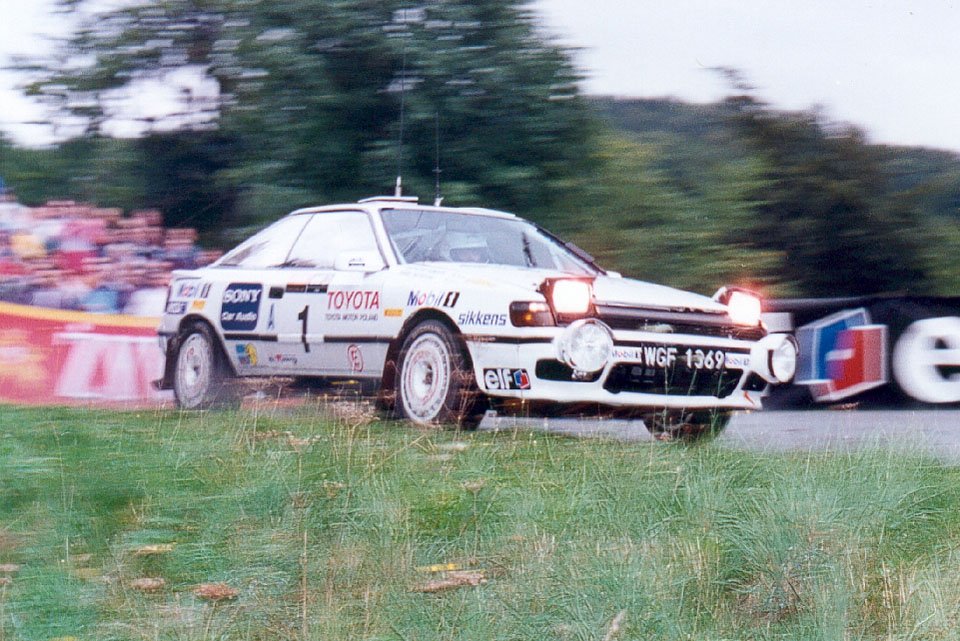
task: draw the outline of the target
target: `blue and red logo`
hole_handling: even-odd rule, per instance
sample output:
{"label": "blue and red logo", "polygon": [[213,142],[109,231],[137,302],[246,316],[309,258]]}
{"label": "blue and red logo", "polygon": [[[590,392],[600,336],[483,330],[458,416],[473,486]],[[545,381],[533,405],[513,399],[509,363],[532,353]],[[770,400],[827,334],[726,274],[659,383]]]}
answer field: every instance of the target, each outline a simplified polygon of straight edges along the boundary
{"label": "blue and red logo", "polygon": [[799,328],[796,334],[801,349],[796,382],[810,386],[811,393],[816,401],[837,401],[883,385],[888,381],[887,326],[872,324],[866,308],[839,312]]}

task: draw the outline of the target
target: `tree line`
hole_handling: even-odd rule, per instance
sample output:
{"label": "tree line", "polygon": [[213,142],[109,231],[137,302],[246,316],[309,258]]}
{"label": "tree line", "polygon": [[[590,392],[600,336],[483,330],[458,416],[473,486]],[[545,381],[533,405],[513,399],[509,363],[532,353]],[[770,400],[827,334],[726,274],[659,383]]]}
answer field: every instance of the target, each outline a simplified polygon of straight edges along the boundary
{"label": "tree line", "polygon": [[[294,208],[391,192],[399,172],[407,192],[431,201],[438,185],[447,204],[484,206],[516,211],[576,241],[612,270],[706,292],[725,282],[740,283],[780,296],[826,296],[891,292],[956,294],[960,284],[956,222],[960,200],[960,157],[948,152],[872,145],[856,127],[832,123],[819,111],[777,112],[735,82],[727,99],[713,105],[692,105],[672,100],[616,100],[582,96],[570,52],[546,35],[523,0],[333,1],[156,0],[92,15],[85,0],[60,0],[60,10],[88,17],[52,58],[21,61],[31,80],[25,91],[47,104],[55,122],[69,123],[73,135],[50,149],[24,149],[0,140],[0,174],[25,203],[66,197],[128,209],[161,208],[169,226],[196,226],[207,244],[226,246]],[[143,119],[137,137],[112,138],[110,126],[124,115],[124,100],[154,82],[170,85],[183,76],[175,115]],[[212,94],[198,91],[201,81],[217,88]]]}

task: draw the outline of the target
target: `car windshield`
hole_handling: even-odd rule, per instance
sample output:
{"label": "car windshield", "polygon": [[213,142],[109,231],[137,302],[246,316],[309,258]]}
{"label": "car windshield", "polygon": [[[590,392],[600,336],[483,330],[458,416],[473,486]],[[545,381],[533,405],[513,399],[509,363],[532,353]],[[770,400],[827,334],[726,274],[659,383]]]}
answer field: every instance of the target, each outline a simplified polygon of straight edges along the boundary
{"label": "car windshield", "polygon": [[482,263],[548,269],[586,275],[595,275],[599,270],[587,254],[572,244],[564,243],[528,222],[520,219],[440,211],[405,209],[382,210],[383,224],[396,255],[402,263],[431,262]]}

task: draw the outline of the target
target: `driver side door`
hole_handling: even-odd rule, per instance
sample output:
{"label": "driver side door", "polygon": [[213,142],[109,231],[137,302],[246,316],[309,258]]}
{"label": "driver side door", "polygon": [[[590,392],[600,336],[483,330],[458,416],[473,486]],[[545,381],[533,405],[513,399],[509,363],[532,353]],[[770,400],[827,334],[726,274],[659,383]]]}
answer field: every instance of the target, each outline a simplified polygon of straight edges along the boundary
{"label": "driver side door", "polygon": [[[369,216],[365,211],[319,212],[313,215],[294,243],[284,267],[284,282],[275,284],[268,294],[277,334],[277,348],[272,356],[276,370],[317,375],[340,375],[351,372],[346,349],[337,344],[338,336],[361,334],[365,331],[369,314],[353,313],[362,309],[356,305],[368,306],[380,295],[343,294],[346,284],[337,268],[337,258],[345,254],[375,252],[380,253]],[[352,274],[350,278],[358,278],[361,274]]]}

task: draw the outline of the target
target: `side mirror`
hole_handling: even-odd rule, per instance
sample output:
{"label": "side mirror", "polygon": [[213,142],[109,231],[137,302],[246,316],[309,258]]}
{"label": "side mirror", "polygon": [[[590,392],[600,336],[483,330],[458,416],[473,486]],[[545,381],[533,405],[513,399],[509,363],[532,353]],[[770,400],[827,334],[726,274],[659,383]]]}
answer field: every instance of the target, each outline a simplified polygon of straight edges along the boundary
{"label": "side mirror", "polygon": [[335,270],[340,271],[372,273],[384,269],[386,265],[381,255],[375,251],[355,251],[353,252],[341,252],[336,256],[334,266]]}

